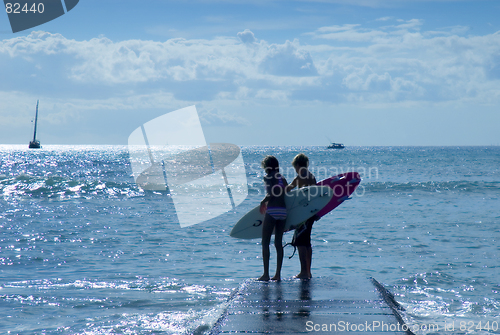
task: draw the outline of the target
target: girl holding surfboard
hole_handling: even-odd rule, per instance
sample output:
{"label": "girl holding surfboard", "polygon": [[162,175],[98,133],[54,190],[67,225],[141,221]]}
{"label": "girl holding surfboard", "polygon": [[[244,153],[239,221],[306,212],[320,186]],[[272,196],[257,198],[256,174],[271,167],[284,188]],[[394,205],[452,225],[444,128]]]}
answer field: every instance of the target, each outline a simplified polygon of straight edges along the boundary
{"label": "girl holding surfboard", "polygon": [[270,279],[280,281],[283,258],[283,253],[282,240],[287,212],[285,202],[285,191],[288,184],[285,178],[279,172],[279,163],[276,157],[268,155],[262,160],[262,167],[265,172],[264,180],[266,192],[265,198],[261,201],[260,212],[265,215],[262,227],[262,250],[264,273],[258,280],[265,281],[270,280],[269,274],[270,244],[271,236],[275,230],[275,238],[274,242],[277,254],[276,274]]}

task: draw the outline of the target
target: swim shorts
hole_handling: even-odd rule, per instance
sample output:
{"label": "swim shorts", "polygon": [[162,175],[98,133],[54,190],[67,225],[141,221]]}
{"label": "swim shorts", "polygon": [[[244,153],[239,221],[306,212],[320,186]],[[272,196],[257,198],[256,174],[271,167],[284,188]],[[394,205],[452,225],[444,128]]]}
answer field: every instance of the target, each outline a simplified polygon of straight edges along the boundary
{"label": "swim shorts", "polygon": [[293,239],[292,244],[294,246],[311,246],[311,235],[312,227],[315,221],[315,217],[311,217],[302,225],[295,230]]}

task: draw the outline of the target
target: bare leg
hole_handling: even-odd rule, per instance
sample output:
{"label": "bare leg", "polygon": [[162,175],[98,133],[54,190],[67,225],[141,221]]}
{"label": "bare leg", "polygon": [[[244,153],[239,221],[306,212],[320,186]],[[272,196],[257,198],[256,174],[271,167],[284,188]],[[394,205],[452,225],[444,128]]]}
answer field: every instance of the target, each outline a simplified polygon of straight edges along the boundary
{"label": "bare leg", "polygon": [[298,248],[299,257],[300,261],[301,269],[299,274],[295,276],[295,278],[308,279],[312,277],[311,271],[312,253],[312,248],[310,242],[310,236],[314,219],[312,218],[305,223],[305,228],[302,232],[300,243],[305,245],[300,245],[296,248]]}
{"label": "bare leg", "polygon": [[297,246],[301,268],[301,270],[299,274],[293,278],[306,279],[310,278],[310,265],[308,251],[308,247],[304,246]]}
{"label": "bare leg", "polygon": [[311,268],[312,262],[312,247],[309,245],[307,248],[307,268],[308,278],[312,278]]}
{"label": "bare leg", "polygon": [[262,276],[257,280],[264,281],[269,281],[269,269],[270,251],[269,247],[272,233],[275,225],[276,220],[272,218],[269,214],[266,214],[264,220],[262,227],[262,252],[264,272]]}
{"label": "bare leg", "polygon": [[282,240],[284,229],[285,224],[285,220],[278,220],[280,221],[276,221],[275,230],[275,238],[274,242],[277,254],[277,260],[276,273],[272,280],[277,280],[277,281],[281,280],[281,271],[283,260],[283,245]]}

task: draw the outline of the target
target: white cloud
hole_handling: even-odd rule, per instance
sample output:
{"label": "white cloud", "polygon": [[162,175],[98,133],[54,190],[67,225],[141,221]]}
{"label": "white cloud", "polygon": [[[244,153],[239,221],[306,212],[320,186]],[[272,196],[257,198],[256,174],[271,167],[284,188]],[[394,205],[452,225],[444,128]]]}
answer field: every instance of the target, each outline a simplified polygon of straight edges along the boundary
{"label": "white cloud", "polygon": [[[465,0],[302,0],[300,1],[312,2],[316,2],[338,4],[356,6],[360,6],[376,8],[387,8],[400,7],[406,3],[431,2],[461,2]],[[484,1],[489,1],[487,0],[476,0],[477,2]]]}
{"label": "white cloud", "polygon": [[336,25],[334,26],[322,27],[318,29],[312,33],[306,33],[316,39],[322,39],[339,41],[344,42],[368,42],[373,40],[374,38],[386,36],[386,33],[382,31],[364,29],[358,24],[347,24],[340,26]]}
{"label": "white cloud", "polygon": [[402,29],[419,29],[419,27],[423,25],[423,21],[418,19],[412,19],[408,21],[399,25],[395,26],[395,28]]}
{"label": "white cloud", "polygon": [[306,48],[310,53],[324,84],[337,85],[337,92],[349,101],[357,101],[366,104],[371,102],[384,101],[388,103],[403,101],[476,101],[480,103],[489,103],[498,98],[500,72],[494,64],[499,63],[492,60],[500,54],[500,32],[483,36],[461,36],[456,34],[467,31],[463,29],[447,28],[448,34],[435,35],[422,31],[424,21],[413,19],[394,26],[366,29],[359,25],[347,25],[320,28],[309,34],[315,38],[330,41],[325,47],[313,46]]}
{"label": "white cloud", "polygon": [[301,49],[298,40],[294,40],[293,42],[287,41],[283,45],[273,44],[266,48],[266,54],[260,63],[260,68],[266,73],[279,76],[313,76],[318,75],[312,59],[308,51]]}
{"label": "white cloud", "polygon": [[317,29],[317,32],[322,33],[334,33],[339,32],[352,30],[356,28],[362,26],[359,24],[346,24],[341,26],[335,25],[333,26],[321,27]]}
{"label": "white cloud", "polygon": [[251,123],[245,118],[234,113],[230,113],[226,111],[220,110],[217,108],[205,108],[202,104],[198,107],[198,111],[201,122],[205,125],[216,126],[247,126]]}
{"label": "white cloud", "polygon": [[246,44],[251,44],[256,42],[256,39],[253,32],[248,29],[245,29],[243,32],[239,32],[237,35],[242,42]]}
{"label": "white cloud", "polygon": [[[366,28],[360,24],[348,24],[321,27],[304,35],[311,38],[308,45],[297,40],[272,43],[257,39],[252,31],[246,29],[233,37],[221,37],[210,39],[170,39],[164,42],[140,40],[113,41],[103,36],[86,41],[70,40],[59,34],[35,32],[27,36],[0,41],[0,69],[7,74],[10,68],[16,68],[19,84],[14,79],[10,90],[23,90],[33,76],[52,79],[54,91],[65,90],[76,85],[77,89],[67,92],[61,99],[71,101],[71,105],[58,106],[67,110],[84,110],[88,108],[119,109],[128,106],[155,108],[165,102],[169,106],[181,106],[202,101],[231,100],[240,101],[271,100],[291,102],[294,98],[342,102],[356,101],[361,104],[378,103],[398,103],[404,101],[458,101],[462,100],[492,103],[499,100],[499,85],[500,33],[481,36],[461,36],[466,30],[460,26],[443,28],[444,34],[424,30],[424,22],[419,19],[407,20],[392,26],[384,25],[389,18],[380,18],[380,28]],[[209,111],[207,120],[229,120],[228,116]],[[91,97],[90,90],[105,91],[108,97]],[[53,122],[59,120],[54,113]]]}
{"label": "white cloud", "polygon": [[470,27],[466,26],[456,25],[457,26],[445,27],[444,27],[438,30],[432,31],[426,31],[424,34],[427,36],[431,36],[442,35],[446,36],[455,35],[462,35],[470,31]]}
{"label": "white cloud", "polygon": [[[26,62],[43,67],[40,63],[45,56],[63,56],[68,64],[64,79],[82,83],[119,84],[153,82],[161,80],[181,81],[200,80],[216,81],[240,78],[264,80],[270,76],[292,76],[315,75],[315,69],[311,58],[307,51],[302,49],[298,41],[291,42],[287,41],[283,44],[269,44],[263,40],[258,44],[250,29],[238,34],[243,43],[232,37],[224,37],[207,40],[170,39],[164,42],[133,40],[114,42],[104,37],[94,38],[87,41],[69,40],[58,34],[35,32],[27,36],[0,42],[0,53],[8,54],[12,58],[24,58]],[[255,44],[253,49],[247,48],[246,44]]]}
{"label": "white cloud", "polygon": [[285,101],[289,100],[290,92],[285,90],[277,90],[261,89],[256,92],[255,97],[261,99],[270,99],[276,101]]}

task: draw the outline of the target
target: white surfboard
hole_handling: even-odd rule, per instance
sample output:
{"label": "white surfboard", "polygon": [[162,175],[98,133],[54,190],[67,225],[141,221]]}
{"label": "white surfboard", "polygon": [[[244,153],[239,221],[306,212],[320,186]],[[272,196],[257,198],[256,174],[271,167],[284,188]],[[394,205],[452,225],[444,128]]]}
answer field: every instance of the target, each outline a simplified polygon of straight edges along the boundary
{"label": "white surfboard", "polygon": [[[287,217],[285,225],[285,231],[292,229],[297,225],[303,222],[317,213],[330,201],[333,196],[333,190],[327,186],[311,186],[293,190],[288,193],[285,198],[285,202],[287,210]],[[260,213],[260,206],[257,206],[241,218],[232,229],[230,236],[236,238],[245,239],[262,238],[262,224],[264,220],[264,215]]]}

